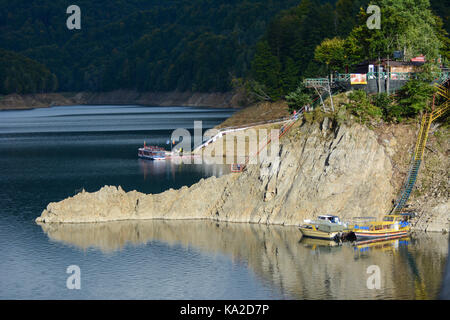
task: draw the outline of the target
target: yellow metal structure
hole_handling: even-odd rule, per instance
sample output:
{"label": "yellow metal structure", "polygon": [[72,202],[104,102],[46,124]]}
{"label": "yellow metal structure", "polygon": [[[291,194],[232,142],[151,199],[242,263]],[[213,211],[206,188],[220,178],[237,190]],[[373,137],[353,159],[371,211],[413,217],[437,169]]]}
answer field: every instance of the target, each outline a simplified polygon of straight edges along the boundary
{"label": "yellow metal structure", "polygon": [[444,114],[449,108],[449,90],[445,87],[441,85],[437,84],[435,86],[438,90],[436,92],[447,100],[443,104],[434,110],[430,113],[425,113],[422,118],[421,125],[416,145],[414,156],[414,160],[422,160],[428,137],[429,129],[432,122]]}
{"label": "yellow metal structure", "polygon": [[442,96],[446,100],[443,104],[436,108],[434,108],[434,100],[436,95],[433,98],[433,111],[429,113],[425,113],[422,118],[419,133],[417,139],[414,153],[412,159],[410,168],[406,180],[399,197],[396,202],[390,214],[397,214],[401,213],[404,206],[409,198],[415,184],[423,157],[429,133],[430,127],[432,122],[446,113],[449,109],[449,96],[450,98],[449,90],[444,84],[434,84],[437,89],[436,94]]}
{"label": "yellow metal structure", "polygon": [[416,144],[414,156],[414,160],[422,160],[428,137],[429,129],[431,125],[432,119],[431,114],[427,113],[425,114],[424,114],[422,118],[421,125],[418,137]]}

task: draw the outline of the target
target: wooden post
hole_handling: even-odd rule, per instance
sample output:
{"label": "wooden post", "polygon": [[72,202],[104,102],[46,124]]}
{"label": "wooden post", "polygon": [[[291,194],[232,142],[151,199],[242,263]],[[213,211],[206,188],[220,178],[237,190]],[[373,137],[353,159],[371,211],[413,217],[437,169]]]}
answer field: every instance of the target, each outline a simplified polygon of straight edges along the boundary
{"label": "wooden post", "polygon": [[390,65],[389,56],[388,54],[387,69],[387,75],[388,75],[387,79],[387,83],[386,88],[387,94],[389,97],[390,85],[390,73],[391,75],[390,69]]}
{"label": "wooden post", "polygon": [[314,88],[319,96],[322,106],[324,112],[326,112],[326,110],[325,105],[319,90],[318,90],[317,86],[314,86]]}
{"label": "wooden post", "polygon": [[334,106],[332,96],[331,88],[331,84],[329,83],[328,82],[328,86],[327,88],[330,99],[331,104],[331,108],[334,113]]}
{"label": "wooden post", "polygon": [[378,59],[378,73],[377,71],[378,77],[378,94],[382,93],[381,92],[381,74],[380,70],[381,64],[379,56]]}

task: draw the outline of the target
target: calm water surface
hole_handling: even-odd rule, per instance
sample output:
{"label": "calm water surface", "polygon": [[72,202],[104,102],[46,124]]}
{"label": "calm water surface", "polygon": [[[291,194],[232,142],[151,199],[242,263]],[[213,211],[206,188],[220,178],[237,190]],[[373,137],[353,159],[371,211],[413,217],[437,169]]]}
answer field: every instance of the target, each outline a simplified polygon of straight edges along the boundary
{"label": "calm water surface", "polygon": [[[229,171],[225,166],[173,164],[168,161],[155,163],[136,159],[136,150],[145,140],[148,144],[164,146],[174,128],[192,129],[194,120],[202,120],[204,129],[212,127],[231,115],[233,110],[180,107],[99,106],[77,106],[0,112],[0,299],[297,299],[435,299],[439,292],[448,251],[448,237],[434,234],[415,234],[408,238],[380,243],[370,246],[331,246],[325,242],[301,239],[297,228],[194,221],[137,221],[76,225],[37,225],[34,221],[50,201],[60,201],[83,188],[94,192],[104,185],[121,185],[124,189],[155,193],[192,184],[205,177],[225,174]],[[77,264],[81,269],[82,290],[67,290],[66,285],[66,267]],[[367,268],[371,265],[379,265],[382,277],[381,290],[367,290]]]}

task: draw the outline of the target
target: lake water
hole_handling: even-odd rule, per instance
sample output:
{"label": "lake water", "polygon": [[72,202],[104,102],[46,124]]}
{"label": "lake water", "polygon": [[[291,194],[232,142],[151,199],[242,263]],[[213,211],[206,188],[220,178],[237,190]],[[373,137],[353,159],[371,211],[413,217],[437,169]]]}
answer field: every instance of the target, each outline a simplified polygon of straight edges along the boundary
{"label": "lake water", "polygon": [[[205,177],[229,173],[227,166],[174,164],[169,161],[155,163],[137,159],[136,152],[145,139],[147,144],[164,146],[174,128],[192,129],[194,120],[202,120],[204,129],[214,126],[232,114],[234,110],[178,107],[104,106],[76,106],[16,111],[0,111],[0,299],[385,299],[435,299],[439,293],[448,252],[448,236],[436,234],[416,234],[404,239],[382,242],[369,246],[331,246],[327,242],[302,239],[298,230],[292,227],[250,225],[204,221],[137,221],[74,225],[37,225],[34,221],[49,202],[61,200],[83,188],[94,192],[104,185],[121,185],[124,189],[155,193],[192,184]],[[66,289],[67,268],[75,264],[81,269],[81,290]],[[367,268],[373,265],[379,266],[381,283],[379,289],[368,289],[367,284]]]}

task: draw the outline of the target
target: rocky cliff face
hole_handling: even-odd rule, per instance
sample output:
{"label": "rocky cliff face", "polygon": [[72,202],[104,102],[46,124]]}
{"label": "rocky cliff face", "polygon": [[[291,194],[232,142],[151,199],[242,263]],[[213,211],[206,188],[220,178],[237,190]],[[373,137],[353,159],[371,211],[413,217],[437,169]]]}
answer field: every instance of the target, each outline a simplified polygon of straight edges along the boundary
{"label": "rocky cliff face", "polygon": [[375,132],[359,125],[334,127],[326,121],[320,126],[316,124],[297,124],[280,142],[279,158],[267,159],[257,165],[249,165],[245,172],[229,174],[218,178],[213,177],[204,179],[190,187],[184,187],[179,190],[169,190],[160,194],[143,194],[135,191],[127,192],[119,188],[107,186],[94,193],[83,192],[57,203],[50,203],[37,220],[39,222],[98,222],[134,219],[209,219],[224,221],[295,225],[318,214],[336,214],[345,219],[357,216],[373,216],[380,217],[390,209],[395,192],[391,182],[393,171],[390,159],[383,145],[378,142]]}
{"label": "rocky cliff face", "polygon": [[412,225],[415,230],[430,232],[437,232],[448,233],[450,230],[450,201],[443,199],[442,200],[432,199],[431,201],[427,201],[418,211],[418,217],[413,221]]}

